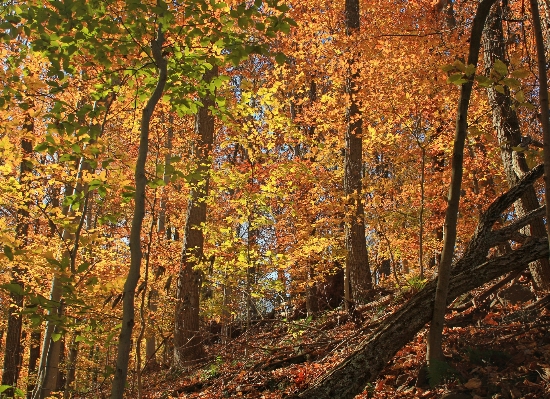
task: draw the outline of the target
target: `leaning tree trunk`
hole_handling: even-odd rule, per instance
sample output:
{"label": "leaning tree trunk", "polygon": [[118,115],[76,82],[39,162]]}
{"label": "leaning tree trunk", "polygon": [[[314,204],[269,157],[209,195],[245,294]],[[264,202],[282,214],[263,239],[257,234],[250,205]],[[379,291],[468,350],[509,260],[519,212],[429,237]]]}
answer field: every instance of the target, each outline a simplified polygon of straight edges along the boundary
{"label": "leaning tree trunk", "polygon": [[[363,155],[362,140],[363,133],[362,124],[362,114],[359,108],[357,80],[359,79],[359,71],[356,62],[357,55],[350,49],[353,55],[350,55],[348,74],[346,81],[346,92],[348,96],[349,106],[346,112],[347,126],[345,136],[345,148],[344,189],[346,197],[345,226],[346,259],[345,270],[345,305],[348,310],[353,310],[353,303],[368,296],[368,292],[372,287],[372,278],[369,266],[368,254],[366,246],[363,197],[362,176]],[[346,34],[350,39],[359,34],[360,26],[359,0],[345,0],[345,12]]]}
{"label": "leaning tree trunk", "polygon": [[[177,367],[181,367],[191,364],[204,357],[203,341],[199,331],[199,306],[201,275],[195,268],[204,258],[203,251],[204,236],[200,226],[206,222],[206,198],[208,194],[209,180],[208,176],[211,166],[210,156],[214,137],[214,118],[209,108],[214,106],[214,99],[209,96],[200,99],[204,106],[200,107],[195,119],[195,132],[198,136],[195,151],[196,170],[193,175],[198,176],[190,182],[191,188],[190,198],[188,204],[181,261],[177,284],[175,313],[174,352],[173,364]],[[217,74],[219,69],[215,66],[204,74],[204,82],[210,82]]]}
{"label": "leaning tree trunk", "polygon": [[[429,367],[433,361],[443,359],[442,344],[442,336],[451,268],[456,240],[458,215],[463,171],[463,155],[468,126],[467,122],[469,105],[473,84],[474,74],[470,76],[465,76],[466,82],[462,84],[458,107],[452,160],[451,183],[448,198],[448,204],[445,217],[444,228],[444,243],[441,262],[438,269],[438,278],[433,315],[427,341],[427,359]],[[478,6],[473,23],[470,41],[470,46],[467,64],[477,66],[483,29],[491,7],[497,0],[483,0]]]}
{"label": "leaning tree trunk", "polygon": [[[434,307],[434,299],[437,281],[433,280],[396,312],[390,316],[338,366],[315,382],[311,387],[294,397],[304,399],[350,399],[363,391],[368,383],[374,381],[394,355],[420,331],[431,318]],[[519,184],[493,202],[481,217],[480,221],[463,257],[456,263],[451,272],[447,304],[451,303],[455,298],[507,273],[521,270],[530,262],[549,255],[547,238],[532,238],[525,241],[522,246],[508,254],[487,259],[490,248],[496,247],[544,212],[544,208],[540,208],[526,215],[522,218],[498,230],[493,230],[494,224],[501,216],[543,173],[543,167],[539,166],[525,176]]]}
{"label": "leaning tree trunk", "polygon": [[[23,307],[23,295],[20,293],[12,292],[10,295],[10,304],[8,310],[8,317],[3,369],[1,384],[3,385],[16,386],[18,379],[21,354],[22,349],[21,342],[22,318],[21,311]],[[17,210],[17,216],[15,238],[22,242],[21,247],[25,245],[28,239],[29,225],[29,213],[27,209],[28,204],[26,201]],[[25,180],[30,175],[32,168],[32,163],[29,158],[32,152],[32,142],[24,137],[21,141],[22,159],[20,165],[19,182],[22,186],[26,184]],[[16,266],[12,270],[12,283],[20,286],[23,291],[24,283],[22,277],[23,272],[20,267]],[[29,116],[23,128],[24,132],[31,133],[34,128],[32,120]],[[13,389],[8,389],[5,393],[8,397],[13,395]]]}
{"label": "leaning tree trunk", "polygon": [[[487,89],[488,100],[492,111],[493,125],[496,131],[505,173],[510,187],[514,186],[529,169],[523,152],[512,150],[522,145],[522,135],[518,116],[512,105],[509,91],[506,87],[504,93],[497,92],[492,86]],[[484,33],[483,38],[485,73],[489,75],[495,61],[500,60],[505,62],[505,41],[502,22],[502,10],[500,6],[495,6],[491,10]],[[550,289],[550,262],[545,258],[531,263],[530,270],[536,287],[540,289]],[[535,189],[531,186],[525,193],[514,205],[517,216],[521,217],[540,206]],[[535,220],[525,228],[524,234],[539,237],[547,235],[543,217]]]}
{"label": "leaning tree trunk", "polygon": [[146,206],[146,192],[147,178],[145,169],[148,151],[150,123],[156,106],[163,94],[167,79],[167,62],[162,53],[162,47],[164,43],[164,34],[159,24],[157,36],[151,43],[151,51],[159,74],[156,86],[142,112],[140,128],[140,138],[138,156],[135,169],[135,182],[136,186],[134,212],[130,234],[130,267],[124,287],[123,298],[123,307],[122,326],[119,338],[115,373],[111,391],[111,399],[122,399],[127,376],[129,359],[132,343],[131,339],[134,322],[134,312],[135,292],[140,276],[142,255],[141,244],[141,232]]}

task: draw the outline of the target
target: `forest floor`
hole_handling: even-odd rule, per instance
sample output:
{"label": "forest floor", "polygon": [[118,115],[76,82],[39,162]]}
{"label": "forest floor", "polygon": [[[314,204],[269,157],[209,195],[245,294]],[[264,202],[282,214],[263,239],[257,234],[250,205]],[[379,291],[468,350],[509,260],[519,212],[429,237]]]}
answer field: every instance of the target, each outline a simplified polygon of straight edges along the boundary
{"label": "forest floor", "polygon": [[[515,304],[498,298],[499,293],[487,297],[482,306],[469,306],[471,296],[454,306],[458,309],[448,314],[445,332],[445,353],[448,358],[448,366],[438,367],[431,377],[441,377],[441,384],[431,388],[424,365],[427,329],[420,331],[412,341],[398,352],[377,379],[358,398],[420,398],[473,399],[490,398],[514,399],[521,398],[550,398],[550,300],[526,314],[523,310],[535,302],[534,297]],[[408,294],[390,295],[358,309],[363,314],[364,322],[354,324],[342,310],[328,311],[315,318],[290,321],[284,319],[262,320],[238,337],[225,344],[217,343],[206,346],[211,360],[193,368],[179,372],[158,368],[144,376],[143,398],[232,398],[236,397],[274,399],[302,391],[316,379],[341,362],[389,314],[407,300]],[[489,287],[483,287],[472,296],[482,294]]]}

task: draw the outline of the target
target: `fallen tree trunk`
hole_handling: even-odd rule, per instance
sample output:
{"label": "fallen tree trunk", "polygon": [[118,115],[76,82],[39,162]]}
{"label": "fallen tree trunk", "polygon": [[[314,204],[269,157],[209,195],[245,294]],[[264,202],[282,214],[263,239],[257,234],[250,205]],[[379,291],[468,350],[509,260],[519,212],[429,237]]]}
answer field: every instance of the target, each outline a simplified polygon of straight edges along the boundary
{"label": "fallen tree trunk", "polygon": [[[432,280],[419,292],[394,314],[390,316],[350,355],[342,363],[318,380],[308,389],[295,398],[310,399],[350,399],[363,391],[367,383],[373,381],[395,354],[415,336],[430,320],[432,316],[437,280]],[[548,257],[549,251],[547,238],[529,238],[519,248],[508,254],[487,259],[489,249],[508,239],[509,235],[502,232],[512,233],[529,224],[535,211],[499,230],[491,230],[500,215],[530,187],[543,173],[542,164],[527,174],[516,186],[493,202],[482,216],[477,229],[463,257],[455,263],[451,277],[447,301],[448,305],[459,296],[507,273],[525,268],[529,263],[543,257]]]}

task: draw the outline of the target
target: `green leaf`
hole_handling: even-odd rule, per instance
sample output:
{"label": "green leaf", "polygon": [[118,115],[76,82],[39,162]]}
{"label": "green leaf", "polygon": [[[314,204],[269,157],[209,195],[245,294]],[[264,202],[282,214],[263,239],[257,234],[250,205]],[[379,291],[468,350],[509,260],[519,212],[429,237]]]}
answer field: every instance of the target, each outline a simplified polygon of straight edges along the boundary
{"label": "green leaf", "polygon": [[517,69],[519,70],[512,71],[511,74],[514,77],[519,79],[523,79],[528,77],[532,74],[531,73],[529,70],[523,69]]}
{"label": "green leaf", "polygon": [[13,251],[11,247],[7,245],[4,245],[4,250],[3,248],[4,254],[10,261],[13,261],[14,257]]}
{"label": "green leaf", "polygon": [[518,91],[515,95],[515,99],[520,103],[524,103],[525,101],[525,96],[523,91]]}
{"label": "green leaf", "polygon": [[20,284],[14,283],[6,283],[8,284],[4,284],[0,285],[0,288],[7,290],[7,291],[16,295],[20,295],[20,296],[24,295],[24,291]]}
{"label": "green leaf", "polygon": [[83,335],[79,335],[75,338],[75,342],[83,342],[89,345],[93,345],[94,342],[92,340],[82,336]]}
{"label": "green leaf", "polygon": [[34,149],[35,152],[42,152],[46,151],[49,147],[49,144],[47,142],[43,142],[36,145]]}
{"label": "green leaf", "polygon": [[500,85],[496,85],[495,88],[496,91],[502,94],[505,94],[505,91],[504,86]]}
{"label": "green leaf", "polygon": [[276,61],[279,65],[283,65],[286,61],[287,59],[286,55],[280,52],[279,52],[275,55],[275,59]]}
{"label": "green leaf", "polygon": [[79,265],[77,271],[80,273],[87,271],[90,266],[90,263],[88,262],[83,262],[83,263]]}
{"label": "green leaf", "polygon": [[101,198],[105,198],[107,194],[107,188],[103,185],[98,187],[98,194],[99,194]]}
{"label": "green leaf", "polygon": [[94,276],[87,280],[85,284],[88,286],[92,286],[97,284],[99,281],[98,277]]}
{"label": "green leaf", "polygon": [[53,342],[55,342],[59,341],[59,340],[62,336],[62,334],[60,333],[52,333],[51,338]]}
{"label": "green leaf", "polygon": [[41,323],[42,321],[40,317],[35,315],[31,316],[29,318],[31,321],[31,326],[34,327],[38,327]]}
{"label": "green leaf", "polygon": [[462,72],[465,72],[466,68],[465,64],[459,60],[455,60],[452,65],[458,70]]}
{"label": "green leaf", "polygon": [[502,84],[507,86],[513,89],[516,89],[520,87],[520,83],[517,79],[511,78],[503,78],[501,82]]}
{"label": "green leaf", "polygon": [[123,191],[121,195],[122,197],[122,201],[125,203],[127,203],[131,201],[135,195],[135,187],[131,186],[124,186],[123,189]]}
{"label": "green leaf", "polygon": [[147,185],[151,188],[155,189],[156,188],[161,187],[166,185],[165,181],[161,178],[159,178],[157,179],[151,180],[147,182]]}
{"label": "green leaf", "polygon": [[474,76],[476,68],[475,65],[469,64],[465,69],[465,75],[468,77]]}
{"label": "green leaf", "polygon": [[99,179],[93,179],[89,184],[89,189],[92,190],[103,185],[103,182]]}
{"label": "green leaf", "polygon": [[79,144],[75,143],[71,145],[71,147],[74,153],[79,154],[81,153],[81,149]]}
{"label": "green leaf", "polygon": [[477,75],[476,74],[475,79],[478,83],[479,86],[484,87],[488,87],[492,86],[493,82],[491,79],[485,76],[481,75]]}
{"label": "green leaf", "polygon": [[239,28],[243,29],[243,30],[247,29],[248,26],[250,21],[248,18],[242,17],[240,18],[238,18],[238,24]]}
{"label": "green leaf", "polygon": [[14,388],[10,385],[0,385],[0,393],[2,393],[9,389]]}
{"label": "green leaf", "polygon": [[499,60],[495,60],[493,67],[493,68],[499,75],[503,77],[507,76],[508,72],[508,69],[506,65],[503,61]]}
{"label": "green leaf", "polygon": [[447,83],[452,83],[458,85],[462,85],[462,84],[467,82],[467,81],[462,73],[455,73],[457,74],[453,74],[447,79]]}

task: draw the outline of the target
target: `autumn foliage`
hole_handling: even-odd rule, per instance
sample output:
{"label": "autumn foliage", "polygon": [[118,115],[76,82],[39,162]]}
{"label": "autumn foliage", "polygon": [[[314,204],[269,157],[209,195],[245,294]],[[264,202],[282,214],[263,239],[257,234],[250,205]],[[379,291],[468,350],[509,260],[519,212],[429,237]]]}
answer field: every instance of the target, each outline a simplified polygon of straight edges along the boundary
{"label": "autumn foliage", "polygon": [[[101,397],[115,374],[123,304],[131,295],[125,285],[132,260],[131,248],[141,248],[130,332],[129,373],[137,379],[130,397],[142,397],[141,374],[172,364],[175,304],[189,300],[181,288],[181,272],[190,261],[200,304],[196,311],[201,327],[193,333],[200,345],[227,344],[262,320],[317,317],[321,312],[344,307],[345,232],[355,216],[347,210],[350,199],[362,202],[368,260],[374,289],[355,299],[358,308],[380,297],[381,291],[407,298],[435,276],[440,261],[458,95],[461,85],[476,74],[469,113],[455,257],[462,256],[485,208],[509,187],[502,159],[503,144],[496,135],[487,88],[508,95],[519,119],[524,145],[510,147],[532,168],[542,160],[536,53],[529,10],[524,1],[503,3],[505,58],[476,68],[465,64],[470,28],[477,1],[359,1],[361,29],[352,35],[346,33],[345,2],[321,1],[282,2],[197,0],[186,2],[55,0],[43,2],[6,2],[0,5],[0,218],[1,350],[4,356],[3,393],[44,397],[40,374],[54,360],[61,371],[46,393],[60,392],[59,396]],[[344,193],[347,118],[350,105],[357,104],[362,124],[361,198]],[[136,164],[143,145],[144,111],[162,75],[158,55],[166,62],[166,80],[147,126],[144,207],[138,241],[130,236],[136,212]],[[202,109],[214,117],[213,145],[203,144],[197,120]],[[314,378],[303,373],[321,374],[312,365],[291,371],[297,388]],[[186,227],[203,232],[202,246],[185,249]],[[206,209],[205,222],[189,227],[189,213],[199,204]],[[494,253],[523,245],[516,235]],[[548,20],[542,22],[547,56],[550,39]],[[512,206],[498,224],[507,225],[516,215]],[[211,349],[192,361],[212,362]],[[358,330],[365,320],[349,315]],[[540,1],[542,14],[548,16],[548,4]],[[356,91],[345,89],[352,75]],[[545,191],[535,184],[536,193],[541,199]]]}

